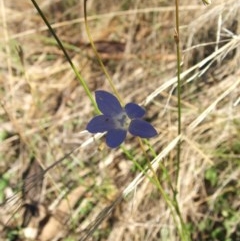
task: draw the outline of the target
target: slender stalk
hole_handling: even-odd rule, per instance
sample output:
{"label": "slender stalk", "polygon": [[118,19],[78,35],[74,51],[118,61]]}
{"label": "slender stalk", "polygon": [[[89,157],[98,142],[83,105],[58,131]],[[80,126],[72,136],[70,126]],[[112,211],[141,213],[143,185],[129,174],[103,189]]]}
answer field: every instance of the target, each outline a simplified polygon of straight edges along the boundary
{"label": "slender stalk", "polygon": [[[175,4],[176,10],[175,8],[176,16],[176,20],[175,39],[176,45],[177,63],[177,91],[178,109],[178,135],[181,135],[181,92],[181,76],[180,78],[181,70],[181,64],[180,43],[179,18],[179,0],[175,0]],[[177,147],[177,157],[176,176],[176,192],[175,196],[177,193],[177,189],[179,176],[180,164],[181,146],[181,140],[179,140]]]}
{"label": "slender stalk", "polygon": [[150,171],[152,172],[153,176],[155,179],[157,185],[160,185],[159,178],[158,178],[156,173],[153,168],[149,159],[149,158],[148,154],[147,154],[143,144],[142,139],[138,137],[138,140],[142,151],[147,161],[147,164]]}
{"label": "slender stalk", "polygon": [[[175,196],[174,194],[173,201],[169,196],[164,190],[156,173],[153,168],[146,152],[141,138],[137,138],[139,139],[140,146],[145,156],[147,161],[148,169],[152,172],[156,186],[158,189],[160,193],[170,209],[172,216],[177,227],[182,240],[186,240],[187,241],[186,235],[186,231],[185,227],[180,210],[178,204],[177,199],[176,201]],[[181,223],[181,226],[178,225],[179,222]],[[176,211],[176,216],[174,211],[174,210]],[[177,219],[178,216],[178,220]]]}
{"label": "slender stalk", "polygon": [[135,159],[124,146],[125,145],[121,145],[121,148],[126,156],[130,159],[128,160],[131,160],[138,169],[139,170],[155,185],[156,185],[155,180],[149,175],[148,175],[147,171],[148,169],[144,167],[144,168],[139,164],[137,160],[135,160]]}
{"label": "slender stalk", "polygon": [[31,0],[34,6],[37,10],[39,14],[48,28],[51,33],[55,39],[58,45],[64,54],[71,67],[76,75],[78,79],[83,87],[85,91],[92,103],[96,112],[99,113],[99,111],[96,103],[85,81],[81,75],[79,73],[77,69],[73,63],[70,57],[64,47],[61,41],[58,37],[53,29],[49,23],[43,12],[41,10],[35,0]]}
{"label": "slender stalk", "polygon": [[[181,75],[181,63],[180,42],[180,33],[179,28],[180,24],[179,17],[179,0],[175,0],[175,12],[176,20],[175,39],[176,45],[177,65],[177,90],[178,110],[178,135],[181,135],[182,128],[181,123]],[[180,219],[181,229],[181,236],[182,240],[187,241],[189,240],[189,233],[187,229],[186,225],[183,220],[179,206],[177,198],[178,192],[178,188],[179,176],[181,157],[181,138],[178,142],[177,149],[177,154],[176,175],[176,185],[173,198],[175,209]]]}
{"label": "slender stalk", "polygon": [[87,17],[87,0],[84,0],[84,17],[85,27],[90,43],[96,57],[103,71],[106,76],[110,86],[112,90],[117,97],[119,101],[123,104],[119,94],[115,87],[113,82],[106,68],[103,63],[99,54],[95,46],[94,42],[92,38],[88,24]]}

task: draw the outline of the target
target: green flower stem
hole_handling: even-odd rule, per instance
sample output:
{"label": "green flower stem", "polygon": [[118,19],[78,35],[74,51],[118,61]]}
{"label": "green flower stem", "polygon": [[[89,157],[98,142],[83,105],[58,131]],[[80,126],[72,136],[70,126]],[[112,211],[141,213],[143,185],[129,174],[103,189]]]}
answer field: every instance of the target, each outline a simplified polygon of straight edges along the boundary
{"label": "green flower stem", "polygon": [[76,68],[68,54],[64,47],[62,43],[49,23],[47,19],[39,7],[35,0],[31,0],[34,6],[37,10],[39,14],[48,28],[51,33],[55,39],[58,45],[63,52],[66,58],[74,72],[89,98],[93,105],[96,112],[99,113],[101,113],[100,112],[94,99],[86,83],[86,82]]}
{"label": "green flower stem", "polygon": [[129,159],[130,160],[131,160],[138,169],[139,170],[148,178],[150,182],[152,182],[155,186],[156,184],[154,180],[151,176],[148,175],[147,170],[147,169],[142,167],[134,158],[131,154],[124,146],[125,145],[121,145],[121,148],[125,154]]}
{"label": "green flower stem", "polygon": [[[175,0],[175,4],[176,24],[176,32],[174,37],[175,37],[176,48],[177,62],[177,89],[178,109],[178,135],[181,135],[182,126],[181,125],[181,73],[181,63],[180,42],[180,33],[179,28],[180,24],[179,19],[179,0]],[[180,228],[179,226],[180,231],[181,239],[185,241],[191,240],[189,238],[189,233],[185,223],[184,223],[179,206],[177,198],[178,192],[179,173],[180,169],[181,153],[181,138],[178,142],[177,149],[177,154],[176,175],[176,181],[173,199],[175,209],[180,220]]]}
{"label": "green flower stem", "polygon": [[[164,190],[162,186],[156,173],[153,168],[146,152],[141,138],[137,138],[139,139],[140,146],[147,160],[148,169],[152,172],[154,179],[154,180],[159,191],[165,201],[170,209],[172,216],[177,227],[182,240],[186,240],[187,241],[184,222],[183,221],[178,204],[177,200],[175,200],[175,195],[173,201],[169,196]],[[177,218],[178,216],[181,226],[179,226],[179,222],[178,222]]]}
{"label": "green flower stem", "polygon": [[[181,60],[180,47],[179,43],[180,41],[179,22],[179,4],[178,0],[175,0],[176,11],[176,31],[175,36],[177,59],[177,90],[178,108],[178,135],[181,135],[181,75]],[[177,193],[177,189],[179,176],[180,164],[181,146],[181,140],[179,140],[177,147],[177,155],[176,180],[176,195]]]}
{"label": "green flower stem", "polygon": [[117,97],[121,104],[123,104],[123,103],[122,99],[121,99],[119,94],[115,87],[113,82],[106,68],[103,63],[99,54],[95,46],[94,42],[92,38],[88,24],[87,17],[87,9],[86,11],[87,5],[87,0],[84,0],[84,17],[85,27],[90,43],[96,57],[103,71],[106,76],[110,86],[112,90]]}

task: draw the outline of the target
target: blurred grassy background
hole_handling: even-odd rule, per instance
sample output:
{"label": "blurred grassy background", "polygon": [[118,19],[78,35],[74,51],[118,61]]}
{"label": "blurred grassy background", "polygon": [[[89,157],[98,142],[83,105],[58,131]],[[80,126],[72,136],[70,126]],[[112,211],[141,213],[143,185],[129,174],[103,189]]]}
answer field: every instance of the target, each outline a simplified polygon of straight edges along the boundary
{"label": "blurred grassy background", "polygon": [[[2,240],[25,240],[31,236],[36,240],[80,240],[81,234],[90,222],[94,221],[101,210],[112,203],[121,191],[134,179],[138,172],[131,161],[120,150],[111,150],[102,146],[103,140],[98,140],[84,146],[46,174],[42,185],[31,184],[36,193],[30,194],[37,199],[29,215],[23,215],[29,201],[29,194],[21,196],[22,174],[32,161],[32,173],[38,173],[40,164],[44,169],[73,149],[89,140],[92,136],[84,131],[87,123],[94,113],[91,104],[59,48],[30,1],[1,0],[0,65],[0,96],[1,100],[0,117],[0,203],[0,234]],[[183,71],[190,71],[183,78],[182,120],[183,134],[179,192],[179,203],[184,219],[188,224],[192,240],[240,240],[240,192],[240,114],[239,110],[240,94],[239,84],[240,78],[239,36],[240,32],[240,1],[214,1],[210,6],[204,6],[200,0],[191,1],[183,0],[180,7],[182,62]],[[126,102],[131,101],[144,104],[147,110],[147,118],[161,134],[150,142],[158,154],[177,136],[177,109],[176,88],[174,78],[176,74],[176,55],[174,39],[175,15],[174,1],[155,0],[119,1],[114,0],[104,1],[88,0],[89,26],[97,48],[121,96]],[[154,186],[146,179],[138,186],[133,194],[119,204],[110,215],[98,228],[89,240],[130,241],[179,240],[168,208]],[[111,90],[90,46],[83,22],[83,2],[78,0],[40,0],[38,4],[54,28],[69,54],[93,92],[97,89]],[[136,139],[129,136],[125,145],[133,157],[144,167],[145,162]],[[163,163],[170,173],[174,173],[175,150],[164,156]],[[159,170],[159,177],[167,193],[170,187],[164,175]]]}

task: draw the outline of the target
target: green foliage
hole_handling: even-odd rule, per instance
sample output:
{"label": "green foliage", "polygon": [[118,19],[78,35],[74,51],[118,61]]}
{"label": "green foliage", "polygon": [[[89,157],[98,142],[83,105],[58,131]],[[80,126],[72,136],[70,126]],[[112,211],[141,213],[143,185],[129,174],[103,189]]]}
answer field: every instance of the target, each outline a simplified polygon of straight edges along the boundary
{"label": "green foliage", "polygon": [[6,241],[14,241],[18,239],[19,235],[19,231],[16,229],[11,229],[13,230],[8,230],[6,239],[8,240]]}
{"label": "green foliage", "polygon": [[[146,167],[147,163],[147,161],[145,157],[143,156],[141,156],[137,161],[138,163],[141,167],[143,169]],[[134,173],[138,172],[137,173],[140,171],[138,166],[134,165],[132,165],[131,171]]]}
{"label": "green foliage", "polygon": [[62,240],[67,241],[76,241],[76,239],[71,237],[67,237],[69,238],[65,238]]}
{"label": "green foliage", "polygon": [[[197,228],[200,233],[199,235],[203,236],[208,237],[207,240],[220,241],[231,241],[240,240],[240,234],[239,230],[240,226],[240,217],[236,201],[240,195],[239,183],[232,174],[240,168],[239,156],[240,152],[240,142],[238,138],[234,138],[230,141],[221,144],[215,152],[216,164],[205,171],[206,189],[210,196],[214,195],[215,193],[219,193],[218,194],[215,200],[207,203],[205,208],[210,211],[208,216],[204,217]],[[221,173],[225,170],[225,178],[227,177],[228,181],[221,179]],[[226,184],[222,186],[224,181]]]}
{"label": "green foliage", "polygon": [[218,180],[218,176],[217,171],[215,167],[210,167],[210,168],[206,170],[205,175],[205,179],[210,182],[211,186],[214,187],[216,186]]}
{"label": "green foliage", "polygon": [[[214,204],[213,208],[210,213],[208,217],[203,219],[199,224],[197,229],[199,233],[198,235],[206,238],[199,240],[233,241],[240,239],[240,234],[239,230],[240,224],[240,219],[238,211],[232,205],[235,199],[230,198],[229,200],[229,195],[231,196],[231,194],[227,194],[218,197]],[[239,192],[238,195],[239,197]]]}
{"label": "green foliage", "polygon": [[1,130],[0,133],[0,142],[4,141],[8,136],[8,132],[4,130]]}
{"label": "green foliage", "polygon": [[4,193],[5,189],[9,184],[9,177],[10,179],[9,175],[4,175],[0,177],[0,202],[1,204],[4,200],[5,195]]}
{"label": "green foliage", "polygon": [[82,205],[82,207],[79,213],[79,215],[84,216],[88,214],[89,214],[89,212],[93,209],[94,205],[95,204],[91,201],[87,201],[87,199],[84,203],[84,205]]}

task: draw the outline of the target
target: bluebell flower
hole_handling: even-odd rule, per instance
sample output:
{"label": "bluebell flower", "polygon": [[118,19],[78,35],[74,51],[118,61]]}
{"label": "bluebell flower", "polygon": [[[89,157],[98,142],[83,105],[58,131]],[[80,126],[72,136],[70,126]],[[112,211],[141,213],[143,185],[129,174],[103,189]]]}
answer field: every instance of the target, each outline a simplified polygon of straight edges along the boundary
{"label": "bluebell flower", "polygon": [[129,103],[123,108],[118,100],[115,96],[108,92],[101,90],[95,92],[96,102],[99,109],[103,114],[93,117],[87,125],[86,129],[91,133],[100,133],[107,132],[106,137],[106,141],[107,145],[111,148],[116,148],[125,140],[128,130],[133,136],[137,136],[143,138],[150,138],[156,136],[157,132],[151,124],[146,121],[142,119],[146,111],[140,106],[134,103]]}

